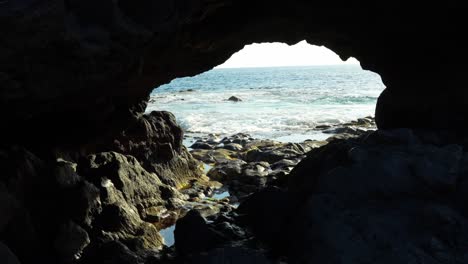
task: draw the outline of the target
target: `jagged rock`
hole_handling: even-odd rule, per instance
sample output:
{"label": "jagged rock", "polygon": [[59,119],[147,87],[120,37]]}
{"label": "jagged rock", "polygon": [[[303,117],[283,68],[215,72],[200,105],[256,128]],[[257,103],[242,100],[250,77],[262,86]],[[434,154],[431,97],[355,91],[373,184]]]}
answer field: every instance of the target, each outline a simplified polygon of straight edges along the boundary
{"label": "jagged rock", "polygon": [[87,160],[79,164],[80,170],[80,174],[84,175],[89,181],[100,188],[104,195],[101,199],[103,203],[111,203],[119,199],[117,196],[122,195],[129,204],[138,208],[137,213],[148,207],[164,204],[162,189],[169,188],[164,185],[156,174],[147,172],[133,156],[125,156],[115,152],[104,152],[90,155]]}
{"label": "jagged rock", "polygon": [[134,119],[133,125],[126,129],[116,138],[110,143],[103,144],[99,147],[105,151],[114,151],[135,157],[147,171],[156,173],[161,181],[176,188],[180,188],[187,185],[191,180],[200,178],[203,172],[198,161],[194,159],[183,145],[183,132],[181,128],[177,123],[173,114],[165,111],[153,111],[150,113]]}

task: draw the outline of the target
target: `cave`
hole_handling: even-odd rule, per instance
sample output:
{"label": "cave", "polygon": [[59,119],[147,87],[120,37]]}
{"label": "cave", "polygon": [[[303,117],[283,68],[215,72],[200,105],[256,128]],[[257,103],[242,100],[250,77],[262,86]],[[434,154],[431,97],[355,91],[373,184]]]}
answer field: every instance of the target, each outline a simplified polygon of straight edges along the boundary
{"label": "cave", "polygon": [[[464,78],[466,70],[464,7],[456,1],[402,3],[398,1],[375,3],[332,1],[212,1],[74,1],[17,0],[0,2],[0,114],[2,122],[0,152],[0,258],[2,263],[188,263],[271,263],[275,258],[293,263],[468,263],[468,229],[467,207],[468,179],[466,140],[468,94]],[[312,150],[293,170],[283,188],[267,188],[255,194],[238,207],[234,221],[230,215],[208,224],[199,213],[191,211],[176,226],[176,253],[165,251],[154,223],[160,221],[161,212],[179,206],[182,189],[202,175],[201,168],[182,144],[182,131],[172,114],[165,112],[144,113],[152,89],[177,77],[196,75],[220,64],[246,44],[275,41],[293,44],[305,39],[309,43],[331,49],[343,59],[354,57],[360,61],[362,68],[378,73],[386,87],[378,99],[375,115],[378,130],[363,137],[337,141]],[[243,238],[241,234],[249,234],[265,248],[258,248],[242,240],[241,246],[229,243]],[[177,236],[184,238],[178,245]]]}

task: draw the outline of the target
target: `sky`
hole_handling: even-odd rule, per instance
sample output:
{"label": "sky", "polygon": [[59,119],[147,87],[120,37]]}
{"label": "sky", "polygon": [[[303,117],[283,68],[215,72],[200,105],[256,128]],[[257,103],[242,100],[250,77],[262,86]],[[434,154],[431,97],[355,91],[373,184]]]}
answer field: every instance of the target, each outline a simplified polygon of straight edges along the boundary
{"label": "sky", "polygon": [[342,61],[337,54],[325,47],[310,45],[306,41],[302,41],[294,45],[290,46],[286,44],[277,42],[269,43],[255,43],[250,45],[246,45],[243,49],[238,52],[233,54],[226,62],[216,67],[217,68],[229,68],[252,67],[295,66],[320,65],[353,64],[360,64],[357,60],[353,58],[348,59],[346,62]]}

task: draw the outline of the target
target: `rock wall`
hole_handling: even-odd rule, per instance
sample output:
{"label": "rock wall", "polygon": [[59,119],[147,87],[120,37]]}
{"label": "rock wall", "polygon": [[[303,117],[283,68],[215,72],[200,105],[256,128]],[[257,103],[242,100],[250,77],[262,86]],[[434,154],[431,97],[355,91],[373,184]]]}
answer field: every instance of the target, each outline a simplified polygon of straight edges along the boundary
{"label": "rock wall", "polygon": [[147,115],[135,116],[128,129],[122,131],[115,138],[97,139],[84,145],[79,146],[72,144],[55,148],[45,149],[37,146],[31,151],[22,146],[0,146],[0,169],[2,173],[0,179],[0,239],[18,258],[23,263],[45,262],[50,263],[92,263],[110,261],[114,258],[121,259],[131,258],[134,263],[138,263],[140,255],[148,256],[162,248],[162,239],[156,226],[160,213],[175,206],[183,198],[177,189],[200,177],[202,173],[199,162],[194,160],[182,143],[182,130],[176,123],[173,115],[167,112],[153,112]]}
{"label": "rock wall", "polygon": [[288,190],[265,190],[254,195],[238,208],[247,217],[246,221],[259,239],[274,249],[275,254],[288,256],[289,263],[425,263],[468,263],[468,255],[465,249],[468,245],[468,217],[466,204],[468,187],[468,154],[464,145],[450,144],[446,136],[430,132],[424,132],[407,129],[380,130],[355,139],[336,140],[320,148],[313,149],[291,172]]}
{"label": "rock wall", "polygon": [[[455,1],[412,3],[396,1],[372,3],[341,1],[240,1],[217,0],[160,1],[22,0],[10,1],[0,1],[0,118],[2,122],[0,150],[0,253],[13,262],[30,263],[67,263],[79,258],[89,262],[96,260],[103,262],[111,257],[130,262],[141,261],[132,252],[150,250],[160,246],[160,239],[154,228],[148,225],[148,212],[159,206],[170,206],[170,200],[178,195],[173,187],[181,187],[201,173],[196,162],[181,144],[182,134],[169,113],[143,115],[150,90],[177,77],[198,74],[220,64],[247,43],[277,41],[293,44],[305,39],[312,44],[325,46],[335,51],[344,59],[354,55],[361,63],[362,67],[379,73],[387,87],[378,100],[376,118],[379,128],[405,127],[455,130],[463,134],[468,125],[468,93],[465,87],[465,9]],[[322,249],[330,253],[341,245],[330,244]],[[447,217],[458,219],[456,213],[448,213]],[[369,213],[377,218],[382,215]]]}
{"label": "rock wall", "polygon": [[376,114],[379,127],[465,128],[467,93],[464,88],[465,59],[463,33],[463,10],[456,2],[432,3],[402,3],[395,1],[380,3],[351,3],[347,1],[318,2],[314,1],[291,1],[287,3],[256,0],[252,1],[152,1],[134,2],[125,0],[100,2],[67,0],[63,1],[23,0],[2,2],[0,12],[0,30],[2,34],[0,41],[0,116],[6,126],[1,132],[14,141],[35,144],[39,142],[85,142],[99,134],[117,133],[126,127],[133,113],[142,111],[140,104],[153,88],[176,77],[198,74],[220,64],[246,44],[254,42],[280,41],[292,44],[304,39],[314,45],[324,45],[338,53],[344,59],[354,55],[361,63],[362,67],[380,73],[387,88],[379,100]]}

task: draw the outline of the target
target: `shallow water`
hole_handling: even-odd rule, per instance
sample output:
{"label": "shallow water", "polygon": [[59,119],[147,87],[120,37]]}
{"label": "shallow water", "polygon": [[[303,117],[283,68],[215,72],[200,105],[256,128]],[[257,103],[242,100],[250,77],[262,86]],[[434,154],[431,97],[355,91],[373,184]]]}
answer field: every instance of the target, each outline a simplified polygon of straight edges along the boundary
{"label": "shallow water", "polygon": [[160,234],[163,238],[164,245],[168,246],[172,246],[175,242],[174,234],[175,228],[175,224],[159,231]]}
{"label": "shallow water", "polygon": [[[376,99],[384,88],[379,75],[362,69],[356,65],[342,65],[340,66],[280,67],[264,68],[215,69],[193,77],[179,78],[154,90],[147,111],[158,110],[166,110],[174,113],[179,123],[189,135],[216,133],[229,135],[241,132],[248,133],[257,138],[267,138],[282,141],[302,141],[306,139],[323,139],[325,135],[314,130],[317,125],[334,124],[351,121],[364,116],[374,115]],[[225,100],[234,95],[240,97],[243,102],[232,102]]]}

